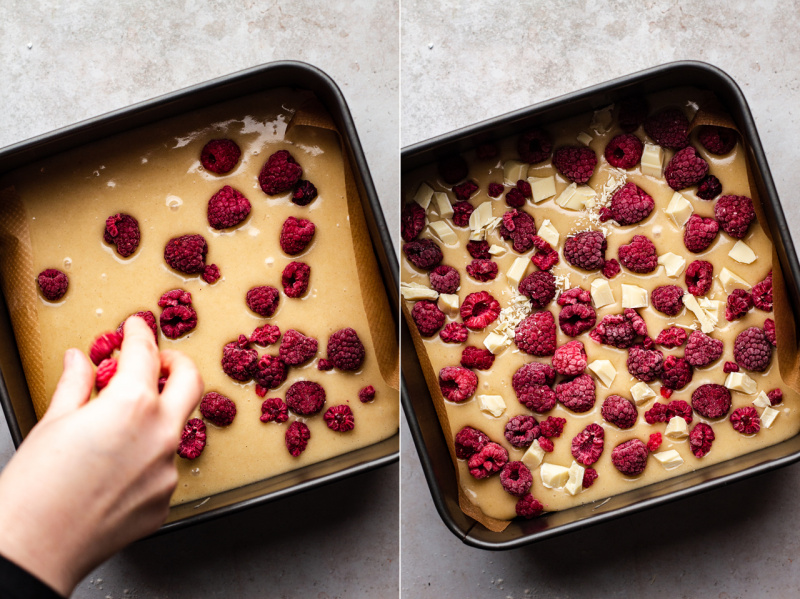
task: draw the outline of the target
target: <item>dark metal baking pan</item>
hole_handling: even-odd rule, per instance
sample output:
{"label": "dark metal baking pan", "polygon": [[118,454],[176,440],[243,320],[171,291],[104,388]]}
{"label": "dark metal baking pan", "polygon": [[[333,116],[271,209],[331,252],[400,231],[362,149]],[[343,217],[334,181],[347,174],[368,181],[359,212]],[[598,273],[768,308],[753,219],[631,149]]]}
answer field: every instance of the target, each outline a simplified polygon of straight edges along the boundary
{"label": "dark metal baking pan", "polygon": [[[466,544],[485,549],[497,550],[514,548],[630,514],[766,472],[800,460],[800,435],[755,452],[603,500],[528,520],[515,519],[503,532],[495,533],[463,514],[459,507],[455,471],[411,338],[407,322],[401,324],[402,372],[401,401],[436,508],[448,528]],[[800,265],[750,110],[741,90],[731,77],[716,67],[702,62],[684,61],[662,65],[594,86],[457,130],[404,148],[401,153],[401,178],[417,167],[434,162],[443,157],[469,150],[490,140],[516,135],[525,130],[596,110],[632,95],[644,95],[672,88],[689,86],[712,91],[731,115],[744,138],[753,172],[754,184],[762,201],[781,267],[791,306],[800,306]]]}
{"label": "dark metal baking pan", "polygon": [[[193,110],[261,91],[282,87],[300,88],[312,91],[331,115],[344,141],[346,156],[352,167],[374,251],[395,324],[399,308],[398,262],[364,154],[346,101],[336,83],[324,72],[308,64],[292,61],[281,61],[258,66],[133,105],[0,149],[1,174],[55,154],[73,150],[85,144]],[[175,529],[288,496],[395,462],[399,456],[399,432],[384,441],[263,481],[221,493],[203,501],[174,506],[161,532]],[[0,402],[14,443],[17,447],[35,424],[36,420],[15,341],[5,298],[0,297]]]}

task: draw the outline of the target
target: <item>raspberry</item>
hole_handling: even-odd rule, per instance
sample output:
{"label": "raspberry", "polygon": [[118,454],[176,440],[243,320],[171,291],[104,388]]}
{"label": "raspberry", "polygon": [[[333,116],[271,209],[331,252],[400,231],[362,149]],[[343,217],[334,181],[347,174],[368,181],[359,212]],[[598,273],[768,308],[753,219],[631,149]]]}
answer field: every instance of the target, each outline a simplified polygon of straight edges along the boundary
{"label": "raspberry", "polygon": [[311,435],[308,426],[302,422],[298,421],[294,421],[288,427],[285,434],[285,444],[291,456],[296,457],[300,456],[306,448]]}
{"label": "raspberry", "polygon": [[727,297],[725,317],[729,322],[745,316],[753,304],[751,294],[741,289],[734,289],[732,293]]}
{"label": "raspberry", "polygon": [[599,476],[597,472],[594,468],[587,468],[584,470],[584,474],[582,482],[582,487],[586,489],[591,487]]}
{"label": "raspberry", "polygon": [[372,385],[369,385],[359,390],[358,395],[360,403],[368,403],[374,400],[376,392]]}
{"label": "raspberry", "polygon": [[634,342],[637,335],[647,336],[646,324],[643,319],[634,309],[624,309],[623,314],[606,315],[597,326],[589,335],[594,341],[622,349],[629,348]]}
{"label": "raspberry", "polygon": [[523,278],[518,287],[519,293],[528,297],[530,301],[532,308],[537,309],[543,308],[554,299],[556,292],[555,276],[545,271],[536,271]]}
{"label": "raspberry", "polygon": [[412,309],[411,314],[421,336],[428,337],[435,335],[444,324],[447,316],[438,307],[437,303],[429,300],[420,300],[415,303]]}
{"label": "raspberry", "polygon": [[640,439],[632,439],[616,446],[612,451],[611,457],[612,462],[616,469],[624,475],[631,476],[636,476],[642,473],[645,469],[647,463],[648,451],[646,446]]}
{"label": "raspberry", "polygon": [[523,253],[529,250],[533,245],[533,238],[536,233],[536,225],[533,217],[522,211],[512,209],[504,214],[501,223],[498,228],[500,236],[505,240],[511,239],[513,250],[519,253]]}
{"label": "raspberry", "polygon": [[479,241],[468,241],[466,248],[468,252],[473,259],[490,259],[491,255],[489,252],[489,243],[483,239]]}
{"label": "raspberry", "polygon": [[293,329],[289,329],[284,333],[279,349],[279,359],[289,366],[298,366],[310,360],[316,355],[318,347],[318,342],[315,338],[306,336],[299,332]]}
{"label": "raspberry", "polygon": [[606,159],[611,166],[623,169],[629,169],[635,167],[640,161],[643,151],[643,145],[641,141],[637,136],[628,133],[615,136],[606,146],[604,153]]}
{"label": "raspberry", "polygon": [[[145,311],[140,311],[130,315],[128,318],[132,316],[137,316],[143,319],[152,331],[158,344],[158,332],[156,320],[153,312],[147,310]],[[124,336],[124,325],[127,319],[125,319],[117,327],[116,331],[120,336]],[[190,294],[186,292],[189,296],[191,298]],[[191,299],[188,300],[191,302]]]}
{"label": "raspberry", "polygon": [[446,325],[439,333],[439,335],[443,342],[448,343],[462,343],[468,338],[468,331],[464,323],[452,322]]}
{"label": "raspberry", "polygon": [[479,348],[472,346],[466,346],[462,352],[461,365],[466,368],[472,368],[480,370],[487,370],[492,367],[495,357],[490,351],[484,348]]}
{"label": "raspberry", "polygon": [[406,256],[411,263],[418,268],[425,270],[429,270],[439,265],[443,258],[442,252],[438,245],[431,239],[423,239],[407,243],[403,246],[403,250]]}
{"label": "raspberry", "polygon": [[97,366],[104,360],[111,357],[113,352],[121,348],[123,335],[116,331],[103,334],[94,339],[89,351],[89,356],[92,362]]}
{"label": "raspberry", "polygon": [[118,362],[116,358],[105,358],[99,364],[95,376],[95,385],[97,390],[99,391],[106,387],[112,378],[116,373],[118,365]]}
{"label": "raspberry", "polygon": [[637,96],[622,99],[619,103],[618,120],[621,129],[628,133],[635,131],[640,126],[647,116],[648,110],[647,102],[644,98]]}
{"label": "raspberry", "polygon": [[611,217],[621,225],[630,225],[638,223],[648,217],[654,208],[655,204],[653,198],[632,182],[628,182],[613,194],[610,205],[610,209]]}
{"label": "raspberry", "polygon": [[549,416],[539,424],[541,436],[547,438],[559,438],[563,432],[566,422],[566,418]]}
{"label": "raspberry", "polygon": [[517,516],[530,519],[539,515],[542,513],[544,509],[541,503],[529,494],[521,498],[516,504],[515,509]]}
{"label": "raspberry", "polygon": [[207,216],[209,224],[212,228],[219,230],[236,226],[246,219],[251,210],[251,205],[248,199],[236,189],[226,185],[214,194],[208,202],[207,211]]}
{"label": "raspberry", "polygon": [[774,346],[772,347],[777,347],[777,343],[776,332],[775,324],[773,319],[767,318],[765,320],[763,328],[768,340]]}
{"label": "raspberry", "polygon": [[455,203],[453,206],[454,214],[452,218],[455,225],[459,227],[467,227],[469,223],[469,219],[475,208],[467,201],[461,201]]}
{"label": "raspberry", "polygon": [[592,149],[584,146],[566,146],[557,149],[554,153],[552,162],[554,167],[566,178],[579,184],[584,184],[588,182],[592,175],[597,162],[597,157]]}
{"label": "raspberry", "polygon": [[673,390],[668,388],[664,386],[662,386],[659,390],[660,395],[666,399],[668,399],[672,396],[673,392]]}
{"label": "raspberry", "polygon": [[517,415],[512,418],[506,423],[504,433],[505,437],[511,445],[517,448],[526,448],[530,446],[536,438],[540,436],[540,428],[535,418],[527,415]]}
{"label": "raspberry", "polygon": [[453,185],[464,179],[468,174],[469,168],[467,162],[460,156],[454,155],[440,161],[437,165],[439,174],[445,183],[449,185]]}
{"label": "raspberry", "polygon": [[329,407],[324,414],[323,417],[328,428],[336,432],[346,432],[354,429],[354,416],[350,407],[344,404]]}
{"label": "raspberry", "polygon": [[195,234],[190,234],[170,239],[167,244],[164,251],[164,258],[168,265],[174,269],[185,274],[196,274],[201,273],[206,269],[205,258],[208,251],[208,246],[206,241],[201,235]]}
{"label": "raspberry", "polygon": [[286,393],[286,403],[289,408],[297,414],[304,416],[310,416],[315,414],[322,410],[326,400],[326,394],[322,386],[315,382],[303,380],[293,383],[288,389]]}
{"label": "raspberry", "polygon": [[622,429],[627,429],[632,427],[635,423],[638,416],[638,411],[632,402],[618,395],[610,395],[604,401],[601,408],[601,413],[604,419]]}
{"label": "raspberry", "polygon": [[288,421],[288,407],[282,399],[278,398],[266,398],[261,405],[261,411],[260,422],[273,422],[282,423]]}
{"label": "raspberry", "polygon": [[775,388],[777,389],[770,390],[767,394],[768,397],[772,406],[778,405],[778,404],[782,403],[783,399],[783,394],[781,388]]}
{"label": "raspberry", "polygon": [[687,336],[686,332],[683,328],[676,326],[671,326],[671,327],[663,329],[655,340],[655,343],[661,345],[666,348],[671,349],[681,346],[686,342]]}
{"label": "raspberry", "polygon": [[201,152],[200,160],[203,167],[207,170],[217,174],[225,174],[231,171],[238,162],[241,155],[241,151],[239,147],[233,140],[227,139],[213,139],[206,143]]}
{"label": "raspberry", "polygon": [[766,370],[770,363],[772,355],[772,346],[768,339],[764,330],[758,327],[749,327],[738,334],[734,343],[734,360],[742,367],[751,371],[762,372]]}
{"label": "raspberry", "polygon": [[38,274],[37,281],[42,294],[48,301],[56,301],[62,298],[66,292],[68,287],[68,278],[65,273],[57,269],[47,269]]}
{"label": "raspberry", "polygon": [[660,422],[664,422],[668,420],[667,415],[667,404],[654,403],[651,409],[647,410],[644,415],[646,422],[651,425]]}
{"label": "raspberry", "polygon": [[479,186],[473,181],[467,181],[453,187],[452,190],[458,200],[463,201],[468,200],[473,193],[479,190]]}
{"label": "raspberry", "polygon": [[719,225],[715,219],[708,217],[702,217],[697,214],[692,214],[685,225],[684,236],[684,243],[686,248],[693,253],[700,253],[706,250],[713,242],[716,237],[719,230]]}
{"label": "raspberry", "polygon": [[700,198],[706,200],[712,200],[722,192],[722,185],[718,178],[712,175],[707,175],[700,183],[696,191],[696,195]]}
{"label": "raspberry", "polygon": [[591,305],[592,299],[590,292],[580,287],[573,287],[561,293],[557,301],[558,305],[562,306],[582,304],[587,305]]}
{"label": "raspberry", "polygon": [[[190,304],[180,303],[176,305],[169,305],[161,304],[166,294],[159,301],[159,306],[165,307],[160,315],[159,322],[162,332],[168,339],[175,339],[193,330],[197,325],[198,318],[196,312]],[[192,297],[186,292],[182,292],[189,296],[189,303]]]}
{"label": "raspberry", "polygon": [[531,385],[518,392],[518,401],[527,408],[536,413],[544,413],[555,407],[557,400],[555,392],[549,387],[545,385]]}
{"label": "raspberry", "polygon": [[217,392],[209,392],[204,395],[200,404],[199,409],[203,417],[219,427],[226,426],[232,423],[236,414],[236,405],[231,399]]}
{"label": "raspberry", "polygon": [[483,329],[496,320],[500,313],[500,306],[498,301],[493,298],[488,292],[483,291],[469,294],[462,303],[460,309],[460,315],[468,329],[477,330]]}
{"label": "raspberry", "polygon": [[692,423],[692,407],[687,403],[681,399],[675,399],[667,404],[667,421],[672,420],[675,416],[679,416],[685,420],[687,425]]}
{"label": "raspberry", "polygon": [[760,418],[756,409],[752,405],[735,409],[731,414],[730,421],[733,427],[736,431],[746,435],[758,433],[760,429]]}
{"label": "raspberry", "polygon": [[696,424],[689,434],[689,442],[691,451],[697,458],[701,458],[707,455],[715,438],[713,430],[708,424],[700,422]]}
{"label": "raspberry", "polygon": [[643,274],[652,272],[656,269],[658,265],[657,261],[658,257],[655,246],[650,239],[642,235],[634,235],[629,245],[620,246],[618,252],[619,260],[624,267],[633,272]]}
{"label": "raspberry", "polygon": [[548,386],[554,384],[556,373],[551,365],[538,362],[529,362],[519,368],[512,377],[512,387],[518,395],[534,386]]}
{"label": "raspberry", "polygon": [[276,325],[266,324],[261,327],[256,328],[248,339],[249,342],[264,347],[276,342],[280,337],[281,333],[279,327]]}
{"label": "raspberry", "polygon": [[519,323],[515,330],[515,343],[523,352],[536,356],[552,356],[556,348],[556,327],[554,318],[551,312],[545,310],[530,314]]}
{"label": "raspberry", "polygon": [[298,298],[303,296],[306,292],[308,288],[310,275],[310,266],[302,262],[292,261],[283,270],[281,280],[284,290],[285,295],[290,298]]}
{"label": "raspberry", "polygon": [[604,431],[602,427],[595,423],[591,423],[573,438],[571,444],[571,452],[575,460],[587,466],[589,466],[597,462],[603,452],[604,446]]}
{"label": "raspberry", "polygon": [[691,403],[692,407],[697,413],[706,418],[718,418],[727,414],[731,406],[732,399],[730,391],[724,386],[719,384],[707,383],[696,388],[692,394],[691,399]]}
{"label": "raspberry", "polygon": [[648,439],[647,446],[648,451],[655,452],[662,444],[663,440],[662,436],[660,432],[654,432],[656,433],[651,433]]}
{"label": "raspberry", "polygon": [[525,198],[532,198],[532,188],[529,182],[523,179],[519,179],[516,184],[516,188],[522,193]]}
{"label": "raspberry", "polygon": [[424,208],[417,203],[412,201],[404,205],[401,212],[401,237],[406,242],[411,242],[417,237],[424,227],[426,214]]}
{"label": "raspberry", "polygon": [[553,144],[551,136],[544,129],[534,129],[523,134],[518,141],[517,148],[520,157],[522,161],[530,164],[536,164],[545,161],[550,155],[553,148]]}
{"label": "raspberry", "polygon": [[462,367],[443,367],[439,373],[439,386],[444,397],[448,400],[457,403],[461,402],[471,397],[474,393],[477,387],[478,381],[477,376],[471,371]]}
{"label": "raspberry", "polygon": [[323,371],[328,371],[333,370],[334,367],[332,362],[324,358],[319,358],[317,365],[318,370]]}
{"label": "raspberry", "polygon": [[736,144],[737,140],[736,132],[732,129],[723,127],[707,125],[699,128],[698,140],[705,149],[709,152],[716,155],[724,155],[731,151]]}
{"label": "raspberry", "polygon": [[258,177],[258,181],[261,188],[267,195],[277,195],[290,190],[300,181],[303,173],[303,169],[295,160],[287,150],[279,150],[271,155],[263,166]]}
{"label": "raspberry", "polygon": [[741,239],[745,237],[750,225],[755,219],[755,213],[752,201],[748,196],[725,195],[719,198],[715,205],[715,216],[722,230],[735,239]]}
{"label": "raspberry", "polygon": [[668,355],[664,360],[663,370],[661,375],[662,385],[662,389],[673,390],[681,389],[690,383],[694,375],[692,366],[685,358]]}
{"label": "raspberry", "polygon": [[587,374],[581,374],[573,379],[557,384],[555,390],[557,401],[561,403],[570,410],[577,413],[582,413],[591,409],[594,405],[596,399],[595,390],[595,383],[593,378]]}
{"label": "raspberry", "polygon": [[682,295],[685,293],[681,287],[675,285],[657,286],[651,293],[651,303],[655,309],[669,316],[676,316],[682,311],[683,307]]}
{"label": "raspberry", "polygon": [[248,341],[244,335],[240,335],[238,340],[226,344],[223,349],[222,368],[227,375],[235,380],[243,382],[250,380],[252,377],[259,359],[256,351],[247,347]]}
{"label": "raspberry", "polygon": [[505,200],[507,205],[513,208],[518,208],[522,207],[525,203],[525,197],[521,191],[517,188],[512,188],[506,193]]}
{"label": "raspberry", "polygon": [[292,256],[302,253],[307,247],[311,241],[315,233],[315,225],[309,220],[303,218],[299,219],[293,216],[289,216],[283,224],[280,235],[279,242],[282,250],[287,254]]}
{"label": "raspberry", "polygon": [[460,274],[455,268],[445,265],[440,265],[429,272],[431,287],[440,294],[452,294],[456,293],[460,285]]}
{"label": "raspberry", "polygon": [[503,194],[505,188],[503,184],[498,183],[494,182],[490,182],[488,186],[488,192],[489,197],[496,198]]}
{"label": "raspberry", "polygon": [[654,382],[661,374],[663,369],[663,355],[661,351],[655,349],[649,350],[638,346],[634,346],[629,349],[627,361],[627,368],[630,374],[636,378],[646,383]]}
{"label": "raspberry", "polygon": [[484,282],[495,279],[498,273],[498,265],[494,261],[487,259],[474,259],[471,263],[466,266],[466,271],[470,276],[478,281]]}
{"label": "raspberry", "polygon": [[293,203],[299,206],[306,206],[318,196],[318,191],[314,184],[307,180],[300,180],[293,192],[291,200]]}
{"label": "raspberry", "polygon": [[773,288],[772,271],[770,271],[765,279],[754,285],[751,294],[753,305],[758,309],[769,312],[773,310]]}
{"label": "raspberry", "polygon": [[258,286],[248,290],[246,294],[246,303],[250,310],[263,317],[271,317],[277,309],[280,297],[277,289],[271,286]]}
{"label": "raspberry", "polygon": [[215,283],[219,279],[221,275],[219,268],[216,264],[212,264],[205,267],[201,275],[201,277],[206,283],[211,284]]}
{"label": "raspberry", "polygon": [[327,345],[327,356],[339,370],[348,371],[356,371],[362,366],[365,356],[365,349],[357,333],[354,329],[347,327],[334,332],[329,338]]}
{"label": "raspberry", "polygon": [[619,263],[616,259],[610,259],[605,262],[602,269],[602,274],[607,278],[612,278],[621,272],[621,267]]}
{"label": "raspberry", "polygon": [[493,442],[489,442],[468,459],[468,466],[470,474],[477,479],[483,479],[501,470],[508,461],[508,454],[507,450],[498,444]]}
{"label": "raspberry", "polygon": [[512,495],[519,497],[526,495],[530,490],[533,480],[532,475],[528,467],[522,461],[513,461],[505,464],[500,473],[500,481],[503,489]]}
{"label": "raspberry", "polygon": [[533,236],[534,247],[538,248],[531,260],[533,264],[543,271],[548,271],[559,262],[559,254],[548,243],[538,236]]}
{"label": "raspberry", "polygon": [[695,296],[703,296],[709,291],[713,283],[713,265],[709,262],[701,260],[695,260],[689,264],[685,272],[685,280],[689,293]]}
{"label": "raspberry", "polygon": [[689,335],[685,352],[685,358],[693,367],[703,367],[715,361],[721,357],[723,350],[723,341],[714,339],[702,332],[695,330]]}
{"label": "raspberry", "polygon": [[456,457],[459,459],[468,459],[490,442],[489,437],[481,431],[470,427],[463,427],[455,436],[454,442]]}
{"label": "raspberry", "polygon": [[181,457],[187,459],[194,459],[200,456],[206,444],[206,427],[202,420],[198,418],[192,418],[186,424],[181,434],[181,439],[176,453]]}
{"label": "raspberry", "polygon": [[688,135],[689,121],[681,109],[677,108],[665,108],[644,120],[644,128],[647,135],[655,141],[655,143],[665,148],[674,149],[680,149],[685,147],[689,144]]}
{"label": "raspberry", "polygon": [[127,214],[118,213],[109,217],[106,221],[104,236],[104,240],[107,244],[116,246],[116,250],[119,255],[123,257],[127,257],[133,254],[136,250],[140,242],[140,232],[137,219]]}
{"label": "raspberry", "polygon": [[693,147],[688,146],[675,153],[664,171],[664,177],[671,188],[675,190],[681,190],[696,184],[703,180],[708,173],[709,165],[696,151]]}
{"label": "raspberry", "polygon": [[583,343],[577,340],[573,340],[556,349],[552,359],[552,363],[554,370],[560,374],[568,376],[575,376],[583,373],[587,365],[587,358]]}
{"label": "raspberry", "polygon": [[727,374],[731,372],[738,372],[739,370],[739,365],[734,362],[730,361],[726,361],[723,366],[723,372]]}
{"label": "raspberry", "polygon": [[602,232],[598,231],[583,231],[567,238],[564,245],[564,256],[567,262],[574,266],[585,270],[592,271],[600,270],[604,266],[605,260],[605,251],[607,246],[607,242]]}
{"label": "raspberry", "polygon": [[554,452],[554,445],[553,441],[547,438],[543,437],[538,437],[537,442],[542,450],[548,453]]}

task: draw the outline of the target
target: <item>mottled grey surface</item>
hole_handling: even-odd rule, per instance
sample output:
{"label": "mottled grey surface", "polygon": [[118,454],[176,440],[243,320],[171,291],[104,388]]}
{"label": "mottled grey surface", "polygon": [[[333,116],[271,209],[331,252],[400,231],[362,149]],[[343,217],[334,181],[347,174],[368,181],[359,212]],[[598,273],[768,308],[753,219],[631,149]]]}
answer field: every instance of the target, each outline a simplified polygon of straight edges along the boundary
{"label": "mottled grey surface", "polygon": [[[0,147],[121,107],[269,61],[289,58],[315,64],[338,83],[349,105],[392,232],[397,230],[398,143],[398,2],[394,0],[260,2],[256,1],[216,2],[212,0],[30,1],[3,1],[0,23]],[[398,465],[394,465],[325,488],[196,527],[138,543],[100,567],[79,585],[73,597],[84,599],[166,597],[396,597],[398,585]],[[0,468],[10,459],[13,449],[5,423],[0,423]]]}
{"label": "mottled grey surface", "polygon": [[[800,126],[800,42],[796,34],[800,21],[797,2],[613,2],[606,0],[580,2],[544,0],[530,3],[404,0],[401,7],[401,68],[402,74],[401,143],[406,145],[546,99],[665,62],[683,59],[703,60],[721,67],[739,83],[750,105],[795,240],[800,239],[800,206],[796,197],[800,184],[797,143]],[[796,508],[800,494],[800,464],[764,476],[627,518],[513,551],[487,552],[463,545],[443,524],[436,513],[408,429],[403,423],[401,514],[403,524],[401,589],[403,597],[426,598],[496,597],[500,598],[659,597],[788,597],[800,593],[800,572],[794,563],[800,548],[800,518]]]}

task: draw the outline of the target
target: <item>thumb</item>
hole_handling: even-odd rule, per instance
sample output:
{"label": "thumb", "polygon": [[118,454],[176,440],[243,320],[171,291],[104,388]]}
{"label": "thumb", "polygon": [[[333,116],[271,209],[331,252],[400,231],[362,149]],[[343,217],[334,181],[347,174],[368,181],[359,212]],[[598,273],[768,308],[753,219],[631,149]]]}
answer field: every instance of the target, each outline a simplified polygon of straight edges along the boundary
{"label": "thumb", "polygon": [[86,356],[77,349],[68,349],[64,357],[64,369],[45,415],[46,418],[57,418],[75,410],[87,402],[90,396],[94,378],[93,370]]}

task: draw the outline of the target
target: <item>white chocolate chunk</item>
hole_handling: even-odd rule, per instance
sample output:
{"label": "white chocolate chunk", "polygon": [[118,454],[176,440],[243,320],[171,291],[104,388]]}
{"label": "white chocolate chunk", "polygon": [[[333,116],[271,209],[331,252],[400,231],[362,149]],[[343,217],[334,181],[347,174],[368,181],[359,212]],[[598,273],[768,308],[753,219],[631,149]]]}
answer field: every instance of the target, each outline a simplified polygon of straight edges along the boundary
{"label": "white chocolate chunk", "polygon": [[599,134],[603,134],[609,130],[612,120],[612,111],[613,105],[610,105],[594,112],[591,120],[590,127]]}
{"label": "white chocolate chunk", "polygon": [[555,200],[556,204],[563,208],[576,211],[584,209],[584,197],[577,193],[577,184],[573,182],[566,188],[562,192]]}
{"label": "white chocolate chunk", "polygon": [[478,405],[480,410],[496,418],[502,415],[506,409],[506,405],[502,396],[498,395],[479,395],[477,398]]}
{"label": "white chocolate chunk", "polygon": [[429,205],[433,196],[434,191],[426,182],[421,183],[414,196],[414,201],[427,211]]}
{"label": "white chocolate chunk", "polygon": [[593,138],[591,135],[586,132],[582,131],[577,135],[577,141],[586,146],[589,146]]}
{"label": "white chocolate chunk", "polygon": [[757,407],[764,408],[771,407],[771,402],[767,394],[762,390],[761,390],[756,398],[752,403]]}
{"label": "white chocolate chunk", "polygon": [[684,462],[679,453],[675,449],[654,453],[653,456],[665,469],[670,470],[681,466]]}
{"label": "white chocolate chunk", "polygon": [[659,255],[657,263],[664,266],[667,276],[675,278],[680,276],[682,274],[686,264],[686,260],[682,257],[671,252],[667,252],[667,253]]}
{"label": "white chocolate chunk", "polygon": [[531,445],[523,455],[521,461],[531,470],[533,470],[541,465],[545,456],[546,452],[543,450],[537,441],[531,444]]}
{"label": "white chocolate chunk", "polygon": [[588,367],[606,387],[610,387],[615,377],[617,372],[612,363],[609,360],[602,359],[598,360],[595,360],[588,364]]}
{"label": "white chocolate chunk", "polygon": [[765,428],[770,428],[779,414],[779,411],[774,409],[770,407],[766,407],[760,415],[761,423]]}
{"label": "white chocolate chunk", "polygon": [[648,294],[646,290],[635,285],[622,284],[622,308],[634,308],[647,307],[649,304]]}
{"label": "white chocolate chunk", "polygon": [[551,222],[549,219],[545,219],[542,223],[537,232],[537,235],[544,239],[554,250],[558,247],[560,236],[559,232]]}
{"label": "white chocolate chunk", "polygon": [[724,268],[720,271],[719,280],[726,292],[730,294],[735,288],[741,288],[748,289],[752,286],[746,281],[728,269]]}
{"label": "white chocolate chunk", "polygon": [[565,486],[566,491],[571,495],[575,495],[583,489],[583,480],[585,468],[575,461],[572,464],[568,470],[569,476],[568,481]]}
{"label": "white chocolate chunk", "polygon": [[738,240],[731,249],[728,255],[733,259],[743,264],[750,264],[755,261],[757,257],[755,253],[747,244],[740,240]]}
{"label": "white chocolate chunk", "polygon": [[642,174],[658,178],[662,178],[663,164],[663,151],[660,146],[653,144],[645,143],[641,161],[641,170]]}
{"label": "white chocolate chunk", "polygon": [[696,297],[689,293],[685,293],[682,297],[684,305],[691,311],[692,311],[700,323],[701,331],[708,334],[713,331],[716,325],[717,318],[710,315],[699,303]]}
{"label": "white chocolate chunk", "polygon": [[591,209],[596,205],[597,192],[592,188],[587,185],[581,185],[576,188],[576,196],[580,197],[584,208]]}
{"label": "white chocolate chunk", "polygon": [[489,254],[490,254],[494,256],[502,255],[506,252],[506,248],[496,245],[492,244],[488,250]]}
{"label": "white chocolate chunk", "polygon": [[638,382],[630,388],[631,395],[636,405],[640,406],[647,402],[650,399],[656,397],[656,394],[650,386],[643,382]]}
{"label": "white chocolate chunk", "polygon": [[616,303],[612,290],[607,280],[603,278],[597,278],[592,281],[590,285],[590,291],[595,308],[598,308]]}
{"label": "white chocolate chunk", "polygon": [[560,488],[564,486],[569,479],[569,469],[566,467],[548,463],[542,463],[540,467],[540,473],[543,486],[547,488]]}
{"label": "white chocolate chunk", "polygon": [[435,206],[441,218],[447,218],[452,217],[454,213],[451,202],[446,193],[442,192],[435,192],[433,196]]}
{"label": "white chocolate chunk", "polygon": [[530,261],[527,257],[517,257],[512,264],[506,274],[508,280],[515,288],[519,286],[520,281],[524,278],[527,267]]}
{"label": "white chocolate chunk", "polygon": [[423,285],[416,283],[407,283],[403,282],[401,285],[401,294],[404,299],[409,300],[430,300],[435,301],[439,295],[437,291]]}
{"label": "white chocolate chunk", "polygon": [[494,355],[512,343],[509,337],[491,331],[484,340],[484,346]]}
{"label": "white chocolate chunk", "polygon": [[528,181],[531,186],[533,203],[538,203],[544,200],[552,197],[556,195],[555,177],[551,175],[547,177],[529,177]]}
{"label": "white chocolate chunk", "polygon": [[446,245],[455,245],[458,241],[458,237],[446,221],[436,221],[429,224],[430,230]]}
{"label": "white chocolate chunk", "polygon": [[459,314],[459,298],[457,294],[440,294],[438,300],[437,305],[441,311],[452,316]]}
{"label": "white chocolate chunk", "polygon": [[724,386],[730,390],[744,393],[750,395],[755,394],[758,390],[756,381],[755,381],[747,375],[741,372],[730,372],[724,382]]}
{"label": "white chocolate chunk", "polygon": [[508,185],[515,185],[519,180],[523,180],[527,178],[528,168],[528,164],[526,163],[513,160],[510,160],[505,162],[503,166],[504,172],[504,183]]}
{"label": "white chocolate chunk", "polygon": [[684,418],[680,416],[674,416],[669,421],[665,430],[665,436],[675,439],[683,439],[688,437],[688,427]]}
{"label": "white chocolate chunk", "polygon": [[678,192],[674,192],[672,197],[665,211],[667,215],[671,218],[678,228],[683,228],[685,224],[689,219],[693,212],[692,204],[683,195]]}
{"label": "white chocolate chunk", "polygon": [[489,227],[493,220],[492,207],[492,202],[483,202],[477,206],[470,216],[469,220],[470,236],[470,240],[481,240],[485,238],[486,228]]}

